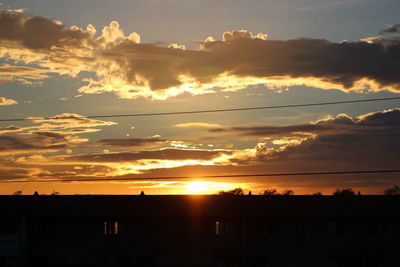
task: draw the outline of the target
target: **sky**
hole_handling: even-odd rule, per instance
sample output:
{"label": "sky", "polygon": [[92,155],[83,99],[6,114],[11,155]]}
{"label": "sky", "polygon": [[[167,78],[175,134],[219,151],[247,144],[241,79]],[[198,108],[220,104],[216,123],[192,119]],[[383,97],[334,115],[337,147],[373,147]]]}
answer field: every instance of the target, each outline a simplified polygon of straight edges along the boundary
{"label": "sky", "polygon": [[[397,169],[399,165],[400,115],[399,100],[278,109],[162,116],[90,118],[97,115],[153,113],[268,106],[399,97],[400,87],[400,6],[399,0],[285,0],[281,1],[259,0],[243,1],[233,0],[148,0],[144,1],[68,0],[0,0],[0,119],[27,119],[23,121],[0,121],[0,195],[21,191],[25,194],[58,192],[62,194],[139,194],[142,190],[147,194],[211,194],[240,187],[257,195],[273,187],[280,191],[291,189],[297,194],[331,193],[338,188],[351,188],[366,194],[381,194],[384,189],[400,183],[399,173],[297,176],[212,178],[206,176],[302,172],[318,172]],[[136,180],[120,181],[124,178],[137,178]],[[172,177],[191,177],[184,180]]]}

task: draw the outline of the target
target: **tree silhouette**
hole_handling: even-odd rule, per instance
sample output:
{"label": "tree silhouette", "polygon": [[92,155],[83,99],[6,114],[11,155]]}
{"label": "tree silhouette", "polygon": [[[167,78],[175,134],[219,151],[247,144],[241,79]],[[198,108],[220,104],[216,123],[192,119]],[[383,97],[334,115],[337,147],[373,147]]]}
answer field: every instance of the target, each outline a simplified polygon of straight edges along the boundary
{"label": "tree silhouette", "polygon": [[294,191],[289,189],[287,190],[282,191],[281,195],[293,195],[294,193]]}
{"label": "tree silhouette", "polygon": [[384,195],[400,195],[400,187],[396,184],[392,187],[390,187],[384,190]]}
{"label": "tree silhouette", "polygon": [[264,191],[263,195],[267,196],[280,195],[293,195],[294,193],[294,191],[289,189],[283,190],[282,192],[278,192],[275,188],[270,188],[272,189],[268,189]]}
{"label": "tree silhouette", "polygon": [[273,188],[272,189],[268,189],[264,191],[263,195],[269,196],[276,195],[278,194],[277,190]]}
{"label": "tree silhouette", "polygon": [[15,195],[22,195],[23,191],[19,190],[20,191],[16,191],[12,194]]}
{"label": "tree silhouette", "polygon": [[244,195],[243,189],[241,188],[235,188],[235,189],[228,191],[219,191],[218,194],[221,195]]}
{"label": "tree silhouette", "polygon": [[312,195],[316,196],[320,196],[323,195],[322,192],[318,192],[320,191],[313,193]]}
{"label": "tree silhouette", "polygon": [[351,188],[346,188],[344,189],[336,189],[336,191],[332,194],[335,196],[354,196],[355,194],[354,190]]}

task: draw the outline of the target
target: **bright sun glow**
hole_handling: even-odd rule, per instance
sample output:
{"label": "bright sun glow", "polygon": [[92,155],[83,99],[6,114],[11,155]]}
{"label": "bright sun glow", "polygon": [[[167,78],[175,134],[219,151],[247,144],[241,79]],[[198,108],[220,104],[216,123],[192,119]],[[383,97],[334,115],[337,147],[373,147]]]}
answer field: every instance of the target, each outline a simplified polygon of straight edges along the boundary
{"label": "bright sun glow", "polygon": [[216,193],[221,190],[229,190],[235,188],[235,184],[229,183],[216,182],[196,181],[186,182],[186,193],[191,194],[212,194]]}
{"label": "bright sun glow", "polygon": [[196,194],[205,193],[203,192],[207,190],[207,182],[201,181],[192,181],[194,182],[189,182],[187,185],[187,190],[192,194]]}

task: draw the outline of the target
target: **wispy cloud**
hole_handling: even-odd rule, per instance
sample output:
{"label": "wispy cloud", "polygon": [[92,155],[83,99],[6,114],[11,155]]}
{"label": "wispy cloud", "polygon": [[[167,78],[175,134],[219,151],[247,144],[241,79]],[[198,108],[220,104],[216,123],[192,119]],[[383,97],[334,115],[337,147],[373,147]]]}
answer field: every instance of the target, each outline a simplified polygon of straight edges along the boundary
{"label": "wispy cloud", "polygon": [[174,126],[181,128],[212,128],[221,127],[221,125],[217,124],[208,123],[202,122],[189,122],[187,123],[183,123],[177,124]]}
{"label": "wispy cloud", "polygon": [[23,127],[10,125],[2,128],[0,128],[0,154],[18,154],[32,152],[54,152],[62,150],[70,150],[76,147],[77,144],[87,143],[90,140],[77,136],[80,134],[100,131],[101,129],[95,127],[109,126],[117,124],[115,122],[109,121],[104,121],[92,119],[86,117],[78,114],[64,113],[48,118],[42,118],[40,117],[30,118],[36,125]]}
{"label": "wispy cloud", "polygon": [[0,67],[0,83],[19,82],[17,83],[29,85],[39,81],[40,80],[46,79],[50,77],[44,73],[48,73],[48,70],[44,69],[35,68],[26,66],[17,66],[6,64],[1,66]]}

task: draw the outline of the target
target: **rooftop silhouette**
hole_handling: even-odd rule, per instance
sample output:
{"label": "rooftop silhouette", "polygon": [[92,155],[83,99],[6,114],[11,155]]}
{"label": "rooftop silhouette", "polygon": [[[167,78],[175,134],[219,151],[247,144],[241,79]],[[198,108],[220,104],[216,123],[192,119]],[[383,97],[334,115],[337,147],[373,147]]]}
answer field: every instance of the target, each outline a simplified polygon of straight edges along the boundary
{"label": "rooftop silhouette", "polygon": [[335,195],[331,196],[311,195],[307,196],[291,195],[146,195],[29,195],[0,196],[0,258],[4,266],[62,265],[66,266],[99,265],[106,263],[117,266],[322,266],[394,266],[399,252],[395,249],[400,231],[400,213],[397,209],[400,203],[400,196]]}

